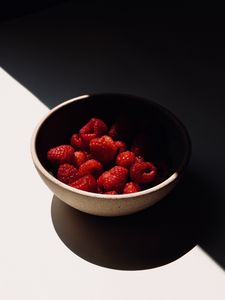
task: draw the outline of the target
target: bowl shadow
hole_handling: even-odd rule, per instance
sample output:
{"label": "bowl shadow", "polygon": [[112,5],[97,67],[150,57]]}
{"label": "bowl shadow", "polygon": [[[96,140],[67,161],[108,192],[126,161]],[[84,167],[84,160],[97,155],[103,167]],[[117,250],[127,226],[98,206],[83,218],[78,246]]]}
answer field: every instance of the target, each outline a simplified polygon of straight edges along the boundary
{"label": "bowl shadow", "polygon": [[[195,174],[189,172],[173,192],[168,196],[157,204],[139,213],[122,217],[99,217],[86,214],[79,211],[69,206],[60,200],[55,195],[53,198],[51,211],[53,224],[59,237],[68,248],[77,255],[88,261],[97,265],[109,268],[123,270],[140,270],[154,268],[170,263],[184,255],[202,240],[207,231],[209,215],[212,210],[210,203],[212,193],[205,189],[208,185]],[[204,203],[204,211],[202,208]]]}

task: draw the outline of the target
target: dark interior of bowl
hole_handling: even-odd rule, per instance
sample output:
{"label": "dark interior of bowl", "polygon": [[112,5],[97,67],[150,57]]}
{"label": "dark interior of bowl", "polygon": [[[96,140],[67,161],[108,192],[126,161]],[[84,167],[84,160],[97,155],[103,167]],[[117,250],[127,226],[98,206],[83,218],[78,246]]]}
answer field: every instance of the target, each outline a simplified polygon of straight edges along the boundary
{"label": "dark interior of bowl", "polygon": [[100,94],[98,95],[92,95],[87,98],[72,102],[60,108],[50,115],[42,124],[37,134],[36,143],[36,147],[37,155],[42,165],[49,171],[49,166],[46,157],[48,150],[53,147],[64,144],[69,144],[71,135],[79,130],[90,118],[95,117],[100,118],[105,121],[109,128],[117,119],[123,119],[127,125],[127,131],[124,137],[128,145],[131,145],[134,138],[140,133],[145,135],[147,142],[147,154],[146,160],[151,161],[165,161],[169,168],[168,176],[179,169],[184,162],[188,159],[189,141],[186,131],[181,123],[168,111],[152,101],[133,96],[114,94]]}

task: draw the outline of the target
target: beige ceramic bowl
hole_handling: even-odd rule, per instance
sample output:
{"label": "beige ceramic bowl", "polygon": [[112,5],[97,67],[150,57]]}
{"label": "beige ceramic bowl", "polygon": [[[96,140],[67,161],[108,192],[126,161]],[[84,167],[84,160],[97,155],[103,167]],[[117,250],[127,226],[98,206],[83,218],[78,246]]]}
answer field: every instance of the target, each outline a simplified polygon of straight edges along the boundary
{"label": "beige ceramic bowl", "polygon": [[[86,95],[66,101],[49,111],[47,115],[43,118],[34,131],[31,144],[32,159],[39,174],[45,183],[57,197],[69,205],[81,211],[91,214],[101,216],[118,216],[131,214],[142,210],[152,205],[162,199],[172,190],[179,180],[187,165],[190,154],[190,141],[187,132],[181,122],[170,112],[159,105],[149,100],[133,96],[117,94],[98,94],[96,95]],[[150,140],[154,134],[161,147],[161,156],[165,156],[169,161],[171,171],[166,180],[156,186],[150,188],[133,194],[117,195],[108,195],[92,193],[79,190],[71,187],[63,183],[58,180],[48,172],[49,168],[46,158],[47,151],[52,147],[69,142],[68,138],[90,119],[94,116],[101,118],[110,124],[120,115],[128,116],[132,120],[130,130],[136,130],[140,123],[143,129],[149,133]]]}

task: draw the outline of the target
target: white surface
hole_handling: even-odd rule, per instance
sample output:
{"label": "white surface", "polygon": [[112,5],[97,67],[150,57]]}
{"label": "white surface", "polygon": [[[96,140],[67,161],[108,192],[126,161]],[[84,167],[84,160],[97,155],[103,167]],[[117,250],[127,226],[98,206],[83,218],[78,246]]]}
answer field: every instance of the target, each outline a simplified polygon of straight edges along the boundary
{"label": "white surface", "polygon": [[0,99],[1,103],[0,118],[1,154],[1,184],[0,235],[1,239],[0,258],[0,299],[7,300],[29,300],[33,299],[50,300],[65,299],[122,300],[126,299],[183,300],[197,299],[214,300],[225,300],[225,272],[197,246],[194,249],[178,260],[168,265],[159,268],[142,271],[118,271],[104,268],[88,263],[70,251],[60,240],[54,230],[51,219],[50,210],[52,195],[41,181],[32,164],[30,153],[30,139],[35,125],[48,109],[34,96],[5,72],[0,68]]}

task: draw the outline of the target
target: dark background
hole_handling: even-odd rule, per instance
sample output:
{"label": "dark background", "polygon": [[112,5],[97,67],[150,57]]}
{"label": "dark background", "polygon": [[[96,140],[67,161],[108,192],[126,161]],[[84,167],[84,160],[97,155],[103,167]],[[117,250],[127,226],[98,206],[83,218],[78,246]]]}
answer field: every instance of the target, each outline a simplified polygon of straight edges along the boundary
{"label": "dark background", "polygon": [[[50,108],[64,100],[83,94],[98,92],[115,92],[132,94],[153,99],[173,112],[183,121],[191,136],[193,151],[189,168],[190,175],[184,190],[185,201],[190,203],[186,216],[186,222],[192,224],[192,212],[195,216],[195,226],[199,222],[203,228],[204,233],[199,240],[200,246],[225,269],[225,186],[224,182],[225,154],[224,53],[224,17],[218,8],[217,14],[211,10],[199,13],[195,11],[189,12],[183,7],[177,8],[146,8],[140,5],[135,7],[127,6],[119,7],[111,5],[99,8],[93,4],[85,7],[72,1],[21,1],[15,5],[8,1],[0,13],[0,66],[35,95]],[[20,100],[12,98],[12,103]]]}

